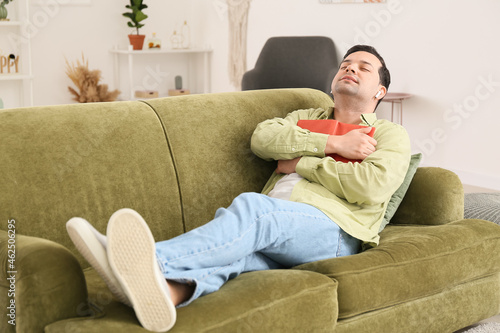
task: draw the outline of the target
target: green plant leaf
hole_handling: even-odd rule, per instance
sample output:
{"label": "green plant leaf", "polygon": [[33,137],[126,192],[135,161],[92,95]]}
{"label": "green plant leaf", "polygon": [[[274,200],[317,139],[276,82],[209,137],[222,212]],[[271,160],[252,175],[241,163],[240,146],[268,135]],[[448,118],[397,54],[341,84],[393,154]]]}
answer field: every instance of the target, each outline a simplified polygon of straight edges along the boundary
{"label": "green plant leaf", "polygon": [[135,18],[136,23],[137,22],[140,22],[146,19],[147,18],[149,17],[140,11],[137,11]]}
{"label": "green plant leaf", "polygon": [[138,29],[144,26],[144,24],[140,24],[138,23],[148,18],[148,15],[144,14],[141,10],[149,7],[146,6],[148,5],[143,4],[143,0],[130,0],[130,5],[128,5],[124,6],[132,11],[130,12],[129,12],[121,14],[125,17],[129,18],[132,22],[127,22],[128,26],[130,27],[134,27],[137,29],[137,33],[139,33]]}

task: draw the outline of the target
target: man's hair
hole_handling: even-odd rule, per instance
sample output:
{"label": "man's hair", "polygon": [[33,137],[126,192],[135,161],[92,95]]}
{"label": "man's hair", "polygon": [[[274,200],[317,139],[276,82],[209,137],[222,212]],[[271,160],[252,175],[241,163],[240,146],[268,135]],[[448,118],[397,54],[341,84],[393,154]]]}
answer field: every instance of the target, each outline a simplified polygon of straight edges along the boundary
{"label": "man's hair", "polygon": [[[366,45],[356,45],[351,47],[344,56],[343,61],[348,56],[353,53],[361,51],[367,52],[372,54],[378,58],[382,65],[378,72],[380,79],[380,84],[384,86],[388,91],[391,80],[390,73],[386,65],[384,60],[377,51],[374,47]],[[377,106],[381,101],[380,99]]]}

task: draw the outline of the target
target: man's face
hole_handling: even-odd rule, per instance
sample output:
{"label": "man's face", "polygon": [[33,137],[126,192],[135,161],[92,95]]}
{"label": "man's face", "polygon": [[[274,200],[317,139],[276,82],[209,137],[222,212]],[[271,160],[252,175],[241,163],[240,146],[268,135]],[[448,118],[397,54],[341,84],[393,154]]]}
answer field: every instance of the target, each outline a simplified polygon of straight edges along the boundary
{"label": "man's face", "polygon": [[332,83],[332,91],[334,96],[343,94],[353,96],[358,96],[362,99],[370,99],[374,97],[380,88],[380,79],[378,70],[383,66],[377,57],[370,53],[362,51],[359,51],[351,54],[344,59]]}

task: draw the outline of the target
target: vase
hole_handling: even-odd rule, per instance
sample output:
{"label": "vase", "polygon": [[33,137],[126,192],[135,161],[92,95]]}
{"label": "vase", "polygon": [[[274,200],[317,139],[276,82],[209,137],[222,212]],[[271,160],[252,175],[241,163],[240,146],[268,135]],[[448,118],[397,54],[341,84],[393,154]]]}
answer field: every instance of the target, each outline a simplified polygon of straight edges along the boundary
{"label": "vase", "polygon": [[8,20],[7,17],[8,14],[7,9],[3,3],[0,6],[0,21],[6,21]]}
{"label": "vase", "polygon": [[141,35],[131,34],[133,35],[128,35],[129,40],[131,45],[133,46],[133,50],[142,50],[145,38],[145,35]]}

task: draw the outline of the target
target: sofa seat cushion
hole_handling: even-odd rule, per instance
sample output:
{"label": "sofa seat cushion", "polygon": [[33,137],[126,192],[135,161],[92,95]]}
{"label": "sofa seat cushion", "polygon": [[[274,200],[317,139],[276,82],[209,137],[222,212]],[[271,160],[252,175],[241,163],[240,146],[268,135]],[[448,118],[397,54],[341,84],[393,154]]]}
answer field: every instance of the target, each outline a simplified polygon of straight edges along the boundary
{"label": "sofa seat cushion", "polygon": [[430,226],[389,226],[382,232],[379,246],[353,256],[330,259],[301,265],[295,268],[322,273],[338,281],[339,319],[349,318],[364,313],[388,307],[436,294],[455,286],[500,272],[500,227],[491,222],[480,220],[459,220],[446,225]]}
{"label": "sofa seat cushion", "polygon": [[[201,297],[188,306],[177,309],[177,321],[171,332],[320,332],[332,332],[337,322],[337,282],[323,275],[313,272],[294,270],[271,270],[246,273],[228,282],[217,292]],[[86,274],[91,305],[90,316],[84,317],[86,308],[82,305],[82,317],[62,321],[46,326],[45,333],[81,332],[148,332],[140,326],[132,309],[113,300],[105,285],[92,268]]]}

